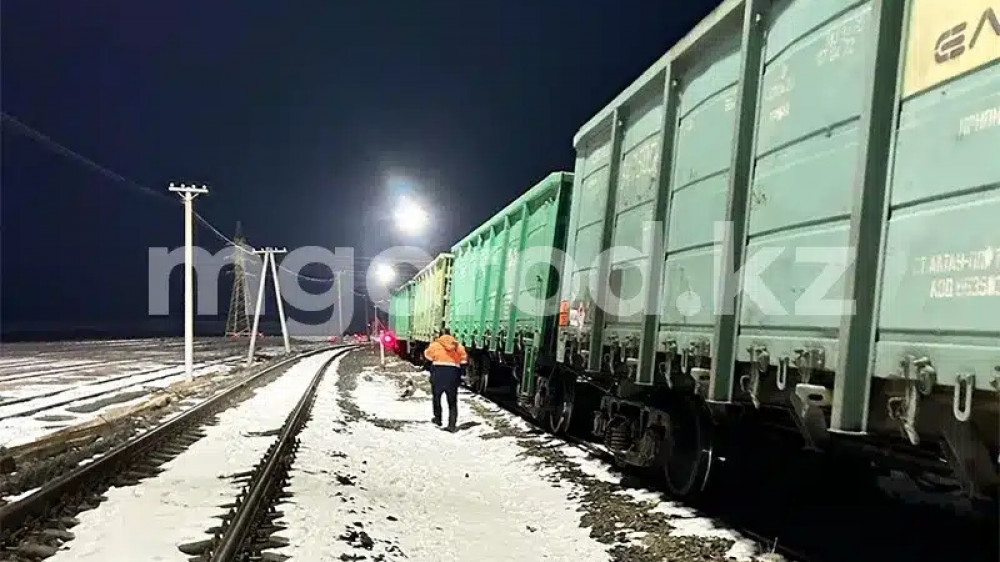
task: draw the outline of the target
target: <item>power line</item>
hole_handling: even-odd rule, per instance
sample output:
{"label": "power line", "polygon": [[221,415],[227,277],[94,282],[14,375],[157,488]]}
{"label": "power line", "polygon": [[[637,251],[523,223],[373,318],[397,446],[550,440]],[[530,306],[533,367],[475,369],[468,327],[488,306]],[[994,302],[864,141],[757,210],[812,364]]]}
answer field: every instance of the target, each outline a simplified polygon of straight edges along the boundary
{"label": "power line", "polygon": [[[0,111],[3,120],[13,125],[20,132],[42,143],[58,154],[69,157],[79,162],[116,182],[129,186],[173,204],[178,204],[177,200],[160,191],[141,184],[105,167],[61,144],[6,112]],[[244,247],[228,237],[197,212],[193,212],[194,218],[221,240],[240,251],[249,255],[254,255],[252,251]],[[278,268],[299,278],[309,281],[327,283],[334,283],[337,277],[322,278],[305,275],[291,270],[279,264]],[[354,257],[352,261],[369,263],[377,261],[400,263],[411,263],[407,260],[399,260],[390,258]],[[369,295],[360,293],[352,289],[355,295],[367,297]],[[352,269],[343,272],[359,272]]]}

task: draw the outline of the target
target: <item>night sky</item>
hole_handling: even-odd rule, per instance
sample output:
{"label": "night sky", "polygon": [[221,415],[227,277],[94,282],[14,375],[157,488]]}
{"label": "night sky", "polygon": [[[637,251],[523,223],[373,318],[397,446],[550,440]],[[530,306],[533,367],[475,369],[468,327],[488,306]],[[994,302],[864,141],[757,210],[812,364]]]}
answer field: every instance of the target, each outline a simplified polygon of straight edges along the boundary
{"label": "night sky", "polygon": [[[147,328],[147,247],[183,245],[183,214],[177,197],[166,192],[169,181],[205,183],[212,193],[197,200],[196,210],[229,237],[241,220],[252,245],[354,247],[360,259],[401,243],[387,222],[390,177],[408,177],[434,217],[434,229],[422,243],[432,254],[445,249],[551,171],[573,169],[572,137],[579,128],[720,2],[716,1],[616,0],[368,0],[138,1],[2,0],[2,111],[103,168],[103,172],[35,138],[4,117],[2,138],[2,329],[6,333],[27,329],[60,330],[84,326],[121,330]],[[171,321],[181,321],[182,271],[175,271]],[[208,230],[199,227],[195,241],[214,253],[224,244]],[[136,186],[149,187],[171,197],[153,196]]]}

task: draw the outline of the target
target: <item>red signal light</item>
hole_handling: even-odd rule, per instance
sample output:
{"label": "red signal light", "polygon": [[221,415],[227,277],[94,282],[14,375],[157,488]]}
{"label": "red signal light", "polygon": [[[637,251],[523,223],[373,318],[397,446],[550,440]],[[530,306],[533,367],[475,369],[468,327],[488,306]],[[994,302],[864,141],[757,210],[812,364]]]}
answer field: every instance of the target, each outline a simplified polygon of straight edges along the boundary
{"label": "red signal light", "polygon": [[383,332],[381,339],[382,343],[387,346],[394,346],[395,338],[394,334],[387,332]]}

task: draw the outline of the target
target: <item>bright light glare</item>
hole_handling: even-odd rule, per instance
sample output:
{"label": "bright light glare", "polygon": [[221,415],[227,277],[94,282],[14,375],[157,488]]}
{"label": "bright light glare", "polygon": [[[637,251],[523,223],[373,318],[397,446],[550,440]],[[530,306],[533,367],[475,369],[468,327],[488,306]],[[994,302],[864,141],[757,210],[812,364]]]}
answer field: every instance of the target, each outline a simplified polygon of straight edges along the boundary
{"label": "bright light glare", "polygon": [[375,275],[381,284],[389,284],[395,277],[395,270],[389,265],[384,263],[380,263],[375,266]]}
{"label": "bright light glare", "polygon": [[426,227],[429,221],[427,213],[421,207],[411,200],[404,199],[397,208],[394,215],[397,226],[403,233],[412,235],[421,233]]}

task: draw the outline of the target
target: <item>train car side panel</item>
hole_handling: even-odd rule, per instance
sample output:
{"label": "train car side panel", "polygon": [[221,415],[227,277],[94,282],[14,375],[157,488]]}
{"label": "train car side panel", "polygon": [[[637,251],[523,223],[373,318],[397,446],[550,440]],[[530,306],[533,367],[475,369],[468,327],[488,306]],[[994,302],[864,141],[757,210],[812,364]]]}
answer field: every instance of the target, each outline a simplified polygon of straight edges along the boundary
{"label": "train car side panel", "polygon": [[663,107],[663,83],[658,75],[620,110],[622,126],[620,153],[613,157],[620,162],[614,200],[609,215],[612,221],[609,252],[608,285],[601,345],[602,355],[607,353],[614,358],[612,367],[618,369],[628,358],[637,359],[643,319],[644,293],[654,239],[660,232],[654,222],[654,205],[656,201]]}
{"label": "train car side panel", "polygon": [[511,245],[510,251],[518,256],[508,268],[510,295],[514,302],[507,304],[507,333],[511,335],[505,342],[503,351],[513,357],[513,366],[518,383],[518,391],[521,396],[530,396],[534,390],[535,366],[540,350],[552,348],[558,308],[558,277],[551,267],[564,251],[573,175],[565,172],[555,172],[534,186],[524,197],[520,212],[523,226],[517,243]]}
{"label": "train car side panel", "polygon": [[[734,396],[746,402],[788,404],[799,383],[813,383],[812,392],[825,394],[822,400],[812,400],[814,406],[826,409],[832,405],[832,372],[840,347],[838,340],[842,309],[836,305],[846,295],[842,275],[848,256],[853,190],[859,160],[862,117],[866,110],[865,77],[871,73],[869,52],[874,32],[873,4],[846,0],[825,0],[819,3],[785,1],[777,3],[769,15],[755,139],[755,170],[750,194],[745,263],[764,264],[768,267],[744,267],[736,360],[755,367],[738,379]],[[776,380],[760,381],[772,362],[791,372],[789,384],[783,386]]]}
{"label": "train car side panel", "polygon": [[[945,454],[968,476],[967,491],[982,493],[991,483],[995,492],[1000,400],[1000,150],[1000,6],[986,0],[952,3],[912,1],[891,178],[875,358],[871,374],[875,381],[867,431],[907,438],[914,446],[943,439]],[[977,41],[962,55],[944,63],[935,53],[937,38],[958,22],[966,22],[969,34],[979,29]]]}
{"label": "train car side panel", "polygon": [[741,47],[739,34],[720,37],[714,47],[701,52],[685,66],[678,65],[678,119],[674,144],[673,176],[669,187],[672,199],[667,224],[666,251],[660,302],[658,340],[663,352],[684,354],[694,361],[707,362],[712,345],[713,330],[715,325],[714,304],[716,286],[715,265],[718,242],[713,226],[725,219],[727,189],[733,150],[740,69]]}
{"label": "train car side panel", "polygon": [[412,332],[414,341],[421,343],[428,343],[438,336],[441,330],[445,325],[449,294],[452,258],[452,254],[441,254],[413,278],[414,295]]}
{"label": "train car side panel", "polygon": [[562,273],[564,280],[560,306],[565,307],[567,320],[559,329],[559,346],[558,359],[575,365],[587,361],[591,350],[595,313],[595,295],[591,292],[600,267],[599,258],[604,244],[606,209],[611,176],[612,150],[612,128],[610,124],[601,124],[578,148],[578,163],[574,181],[571,206],[571,225],[567,237],[566,259]]}
{"label": "train car side panel", "polygon": [[413,305],[412,294],[412,285],[408,282],[392,293],[390,301],[389,318],[389,327],[395,335],[397,340],[405,344],[412,339],[411,327],[412,323],[412,309]]}

